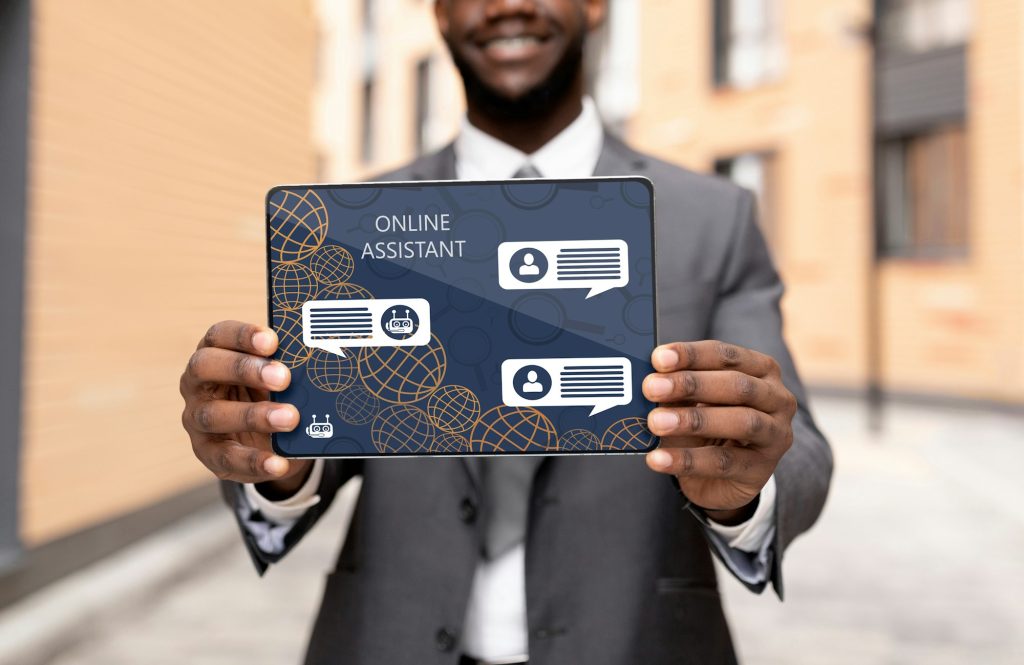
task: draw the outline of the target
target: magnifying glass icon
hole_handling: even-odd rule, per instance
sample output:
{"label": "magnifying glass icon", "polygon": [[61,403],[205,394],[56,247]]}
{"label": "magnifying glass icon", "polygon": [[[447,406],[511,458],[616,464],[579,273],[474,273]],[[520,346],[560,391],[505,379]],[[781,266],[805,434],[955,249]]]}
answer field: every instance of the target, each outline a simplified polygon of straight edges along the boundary
{"label": "magnifying glass icon", "polygon": [[451,283],[447,290],[447,304],[436,313],[435,317],[439,318],[451,311],[467,314],[477,310],[482,306],[484,299],[484,288],[478,281],[472,278],[461,278]]}
{"label": "magnifying glass icon", "polygon": [[558,338],[565,329],[598,335],[605,334],[605,326],[568,318],[564,306],[554,297],[545,293],[529,293],[517,299],[512,305],[509,312],[509,327],[520,340],[529,344],[540,345],[549,343]]}

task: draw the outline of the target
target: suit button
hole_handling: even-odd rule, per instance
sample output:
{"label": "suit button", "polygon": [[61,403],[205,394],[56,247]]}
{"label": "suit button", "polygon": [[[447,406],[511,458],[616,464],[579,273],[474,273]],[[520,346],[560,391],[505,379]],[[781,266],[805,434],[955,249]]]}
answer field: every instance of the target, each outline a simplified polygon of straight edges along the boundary
{"label": "suit button", "polygon": [[558,497],[554,496],[538,496],[535,500],[535,506],[539,509],[557,505],[559,501]]}
{"label": "suit button", "polygon": [[477,517],[477,508],[473,501],[468,498],[464,498],[460,504],[459,509],[459,516],[462,521],[468,524],[474,523]]}
{"label": "suit button", "polygon": [[566,629],[562,627],[552,627],[550,628],[542,628],[534,631],[534,637],[542,640],[560,636],[566,632]]}
{"label": "suit button", "polygon": [[445,652],[449,652],[453,650],[455,646],[456,640],[455,636],[445,628],[442,628],[437,631],[435,638],[435,644],[440,651]]}

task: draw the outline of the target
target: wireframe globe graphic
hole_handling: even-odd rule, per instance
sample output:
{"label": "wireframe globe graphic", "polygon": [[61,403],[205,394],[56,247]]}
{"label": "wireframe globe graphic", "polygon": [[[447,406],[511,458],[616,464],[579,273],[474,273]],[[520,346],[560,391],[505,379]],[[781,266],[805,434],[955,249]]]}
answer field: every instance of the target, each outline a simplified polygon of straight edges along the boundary
{"label": "wireframe globe graphic", "polygon": [[425,411],[417,407],[408,405],[393,405],[385,408],[375,417],[371,426],[371,440],[377,451],[383,454],[411,453],[429,450],[433,443],[435,432]]}
{"label": "wireframe globe graphic", "polygon": [[601,442],[598,436],[591,431],[584,429],[573,429],[562,433],[558,440],[558,450],[566,452],[591,451],[601,449]]}
{"label": "wireframe globe graphic", "polygon": [[287,311],[276,312],[274,319],[274,328],[277,333],[279,341],[279,346],[276,356],[282,363],[291,368],[299,367],[307,361],[309,354],[309,349],[303,344],[301,314],[297,312]]}
{"label": "wireframe globe graphic", "polygon": [[363,347],[359,353],[359,375],[368,390],[383,401],[391,403],[405,403],[414,402],[429,396],[440,386],[444,378],[447,362],[445,350],[436,336],[432,335],[428,345],[407,347]]}
{"label": "wireframe globe graphic", "polygon": [[282,264],[275,266],[271,274],[272,294],[275,306],[288,310],[297,310],[307,301],[313,299],[317,289],[316,279],[312,271],[302,264]]}
{"label": "wireframe globe graphic", "polygon": [[472,429],[469,438],[469,447],[471,452],[491,453],[500,451],[511,452],[535,452],[556,450],[557,440],[557,433],[551,421],[539,411],[532,408],[510,407],[502,405],[493,408],[483,413]]}
{"label": "wireframe globe graphic", "polygon": [[431,445],[427,452],[438,454],[461,454],[469,452],[468,440],[462,435],[449,432],[436,432]]}
{"label": "wireframe globe graphic", "polygon": [[267,209],[272,259],[279,263],[295,263],[303,260],[312,255],[325,241],[328,225],[328,215],[325,205],[317,193],[310,189],[300,192],[282,189],[274,192],[268,200]]}
{"label": "wireframe globe graphic", "polygon": [[479,400],[471,390],[463,386],[455,385],[447,385],[441,387],[428,398],[426,405],[426,410],[433,424],[443,431],[454,433],[460,433],[470,429],[476,421],[480,414],[481,408]]}
{"label": "wireframe globe graphic", "polygon": [[316,295],[316,300],[339,300],[362,299],[373,299],[373,295],[365,288],[356,284],[348,283],[341,283],[322,288]]}
{"label": "wireframe globe graphic", "polygon": [[355,358],[351,355],[345,357],[317,348],[310,350],[306,368],[306,374],[311,383],[320,390],[328,392],[338,392],[347,388],[355,382],[357,373]]}
{"label": "wireframe globe graphic", "polygon": [[336,400],[336,410],[342,421],[354,425],[365,425],[371,422],[380,410],[380,400],[361,385],[356,385],[340,393]]}
{"label": "wireframe globe graphic", "polygon": [[333,285],[347,282],[352,277],[355,267],[354,260],[350,252],[342,247],[332,244],[327,244],[320,247],[313,255],[309,262],[310,267],[318,280],[322,285]]}
{"label": "wireframe globe graphic", "polygon": [[646,419],[635,417],[630,417],[613,422],[606,430],[601,440],[601,449],[618,451],[633,450],[645,450],[654,445],[656,438],[648,428]]}

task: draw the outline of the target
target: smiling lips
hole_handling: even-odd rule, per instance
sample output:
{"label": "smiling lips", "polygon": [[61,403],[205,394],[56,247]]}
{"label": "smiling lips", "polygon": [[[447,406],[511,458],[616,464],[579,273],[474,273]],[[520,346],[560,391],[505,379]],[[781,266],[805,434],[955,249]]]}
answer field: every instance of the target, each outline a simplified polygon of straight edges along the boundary
{"label": "smiling lips", "polygon": [[481,49],[487,56],[496,60],[507,61],[525,60],[537,54],[547,40],[535,35],[517,35],[513,36],[501,36],[486,40],[481,44]]}

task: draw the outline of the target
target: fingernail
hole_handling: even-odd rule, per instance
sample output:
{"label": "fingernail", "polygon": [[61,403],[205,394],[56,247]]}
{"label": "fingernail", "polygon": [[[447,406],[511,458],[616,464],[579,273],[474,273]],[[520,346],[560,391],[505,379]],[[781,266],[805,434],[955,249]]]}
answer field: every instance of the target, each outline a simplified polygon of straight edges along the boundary
{"label": "fingernail", "polygon": [[252,338],[252,343],[254,348],[259,351],[268,353],[273,349],[274,341],[274,333],[267,331],[261,331],[254,334]]}
{"label": "fingernail", "polygon": [[648,456],[649,463],[655,468],[664,469],[670,467],[672,460],[671,456],[667,451],[661,450],[656,450],[649,453]]}
{"label": "fingernail", "polygon": [[266,384],[271,387],[283,387],[287,381],[288,375],[288,371],[283,365],[276,363],[270,363],[263,367],[261,371],[261,377]]}
{"label": "fingernail", "polygon": [[292,423],[293,417],[291,411],[287,409],[274,409],[268,415],[268,421],[272,426],[280,428],[289,427]]}
{"label": "fingernail", "polygon": [[655,410],[650,415],[650,424],[652,429],[663,431],[669,431],[678,426],[679,420],[677,415],[671,411],[663,410]]}
{"label": "fingernail", "polygon": [[266,472],[274,476],[279,476],[284,474],[288,468],[288,461],[278,456],[271,456],[264,461],[263,467]]}
{"label": "fingernail", "polygon": [[673,369],[678,365],[679,359],[678,353],[672,350],[665,348],[657,348],[653,354],[653,360],[656,368],[667,369]]}
{"label": "fingernail", "polygon": [[649,396],[656,398],[670,394],[673,385],[671,380],[664,377],[655,376],[647,379],[646,385]]}

